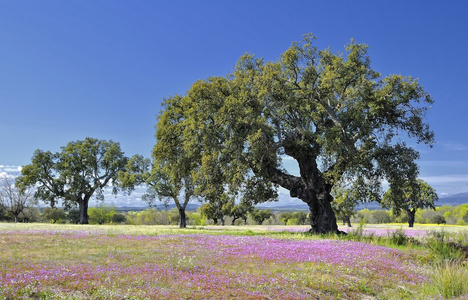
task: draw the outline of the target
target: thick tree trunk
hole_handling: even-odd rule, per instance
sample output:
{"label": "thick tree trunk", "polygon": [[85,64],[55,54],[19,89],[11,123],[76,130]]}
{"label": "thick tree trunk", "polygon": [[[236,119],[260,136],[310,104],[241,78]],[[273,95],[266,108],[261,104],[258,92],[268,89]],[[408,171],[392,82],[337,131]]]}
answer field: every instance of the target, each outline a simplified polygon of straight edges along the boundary
{"label": "thick tree trunk", "polygon": [[[320,234],[331,233],[346,234],[338,230],[337,221],[336,217],[331,205],[332,198],[331,193],[332,185],[326,183],[323,172],[320,171],[317,165],[316,158],[313,154],[314,149],[299,147],[296,141],[301,139],[300,134],[292,134],[290,137],[285,139],[284,143],[285,154],[294,158],[298,163],[300,172],[300,176],[295,176],[285,173],[281,170],[266,164],[263,167],[267,173],[269,178],[275,183],[290,191],[291,197],[296,197],[300,199],[309,206],[310,213],[309,215],[311,227],[310,233]],[[329,167],[329,171],[333,172],[333,167]]]}
{"label": "thick tree trunk", "polygon": [[337,221],[334,212],[330,203],[333,199],[328,192],[323,192],[317,196],[311,193],[303,193],[311,196],[307,197],[302,196],[307,199],[300,199],[307,203],[309,207],[310,213],[311,233],[321,234],[330,233],[343,233],[338,230]]}
{"label": "thick tree trunk", "polygon": [[186,217],[185,208],[180,207],[178,210],[179,210],[180,222],[180,226],[178,227],[182,228],[186,228]]}
{"label": "thick tree trunk", "polygon": [[225,226],[225,222],[224,217],[222,217],[220,218],[221,222],[221,225],[224,226]]}
{"label": "thick tree trunk", "polygon": [[348,215],[346,218],[348,227],[352,227],[351,223],[350,218]]}
{"label": "thick tree trunk", "polygon": [[89,224],[88,217],[88,212],[87,214],[88,208],[88,204],[89,200],[87,199],[81,199],[80,201],[79,199],[79,204],[80,220],[79,224]]}
{"label": "thick tree trunk", "polygon": [[412,210],[407,210],[408,220],[409,226],[410,228],[414,227],[415,218],[415,214],[416,210],[414,209]]}

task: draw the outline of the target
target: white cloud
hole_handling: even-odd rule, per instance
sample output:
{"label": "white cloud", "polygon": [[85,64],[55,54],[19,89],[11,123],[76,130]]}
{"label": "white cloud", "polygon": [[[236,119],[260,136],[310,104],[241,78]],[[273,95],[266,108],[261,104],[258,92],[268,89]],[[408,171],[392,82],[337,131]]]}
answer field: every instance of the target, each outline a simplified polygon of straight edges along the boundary
{"label": "white cloud", "polygon": [[460,183],[466,182],[468,185],[468,174],[457,174],[453,175],[449,175],[431,176],[422,176],[421,179],[422,179],[431,184],[431,183],[435,184],[452,183]]}

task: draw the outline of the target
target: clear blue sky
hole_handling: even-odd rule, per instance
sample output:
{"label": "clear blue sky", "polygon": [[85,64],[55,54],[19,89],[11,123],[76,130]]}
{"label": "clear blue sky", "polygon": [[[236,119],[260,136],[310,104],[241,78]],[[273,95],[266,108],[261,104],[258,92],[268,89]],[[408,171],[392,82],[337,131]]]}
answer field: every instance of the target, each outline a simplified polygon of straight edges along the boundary
{"label": "clear blue sky", "polygon": [[155,142],[154,134],[157,114],[164,97],[185,93],[196,80],[215,75],[222,76],[232,71],[238,58],[246,52],[274,61],[295,41],[300,40],[303,34],[311,32],[318,37],[317,45],[320,49],[331,47],[333,51],[341,51],[350,38],[370,46],[369,51],[374,69],[386,75],[396,73],[416,77],[436,101],[427,119],[435,132],[437,143],[434,148],[421,147],[421,177],[437,189],[440,195],[468,192],[468,54],[468,1],[348,1],[243,1],[105,1],[18,0],[0,1],[0,171],[29,163],[35,149],[57,151],[68,142],[91,137],[118,141],[128,156],[138,153],[149,157]]}

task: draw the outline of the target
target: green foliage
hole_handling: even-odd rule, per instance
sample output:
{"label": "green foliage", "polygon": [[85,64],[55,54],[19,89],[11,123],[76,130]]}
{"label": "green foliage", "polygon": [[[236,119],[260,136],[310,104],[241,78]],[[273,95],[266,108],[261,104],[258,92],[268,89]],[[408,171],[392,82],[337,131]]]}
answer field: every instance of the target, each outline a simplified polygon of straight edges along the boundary
{"label": "green foliage", "polygon": [[408,243],[411,239],[406,235],[402,229],[400,229],[395,231],[394,231],[389,234],[389,238],[391,243],[395,245],[401,246],[402,245],[407,245]]}
{"label": "green foliage", "polygon": [[[405,133],[419,142],[433,144],[433,135],[423,117],[433,101],[414,78],[397,75],[383,76],[371,68],[366,46],[352,41],[345,47],[345,53],[333,53],[328,49],[320,51],[314,46],[315,37],[305,34],[303,41],[294,43],[274,62],[266,62],[251,55],[245,55],[239,59],[233,73],[223,77],[213,77],[195,82],[185,95],[166,99],[163,111],[158,118],[153,170],[161,171],[165,181],[176,189],[189,182],[195,186],[195,193],[210,202],[230,201],[240,194],[253,204],[277,199],[277,187],[281,186],[290,191],[291,196],[310,204],[313,228],[316,232],[337,231],[336,224],[330,204],[332,187],[344,177],[357,180],[355,185],[357,200],[375,200],[380,197],[382,180],[387,179],[393,191],[398,192],[402,183],[416,178],[418,169],[414,161],[420,154],[397,138],[397,134]],[[282,162],[285,155],[297,161],[300,169],[300,177],[287,174]]]}
{"label": "green foliage", "polygon": [[96,223],[100,225],[102,224],[109,223],[111,222],[112,218],[116,213],[116,208],[114,207],[109,206],[105,205],[100,205],[97,207],[93,207],[89,208],[88,212],[89,214],[89,219],[91,223]]}
{"label": "green foliage", "polygon": [[343,222],[348,221],[357,213],[355,208],[359,201],[357,197],[356,192],[349,188],[347,189],[341,185],[341,186],[338,185],[334,187],[333,192],[334,200],[331,205],[333,210],[336,214],[337,218],[343,220]]}
{"label": "green foliage", "polygon": [[390,223],[391,221],[390,213],[389,211],[379,210],[372,210],[364,209],[360,211],[357,213],[359,219],[364,221],[365,223],[374,224],[379,224]]}
{"label": "green foliage", "polygon": [[72,209],[68,211],[67,218],[70,223],[74,224],[78,224],[80,220],[80,213],[78,209]]}
{"label": "green foliage", "polygon": [[61,152],[53,153],[49,151],[35,150],[31,164],[22,167],[22,174],[17,180],[17,184],[22,190],[32,186],[37,186],[35,197],[49,203],[53,208],[58,199],[62,199],[65,207],[77,203],[80,207],[80,223],[88,223],[88,216],[87,211],[89,200],[93,195],[98,199],[104,199],[103,191],[106,186],[112,185],[114,195],[118,192],[120,183],[118,175],[125,167],[128,159],[122,152],[118,143],[90,138],[81,141],[71,142],[61,148]]}
{"label": "green foliage", "polygon": [[266,220],[273,216],[273,215],[270,209],[262,209],[254,208],[250,213],[251,218],[260,225]]}
{"label": "green foliage", "polygon": [[127,220],[124,214],[118,213],[116,213],[111,216],[110,221],[114,224],[121,224],[126,222]]}
{"label": "green foliage", "polygon": [[454,261],[461,262],[465,258],[463,253],[460,248],[457,244],[450,241],[446,232],[442,231],[436,231],[430,233],[426,239],[427,246],[430,250],[435,262],[443,263],[447,261]]}
{"label": "green foliage", "polygon": [[379,203],[385,208],[392,208],[392,211],[398,216],[402,210],[408,213],[410,226],[412,226],[411,221],[414,221],[415,214],[418,209],[429,208],[435,209],[434,205],[438,198],[436,191],[424,181],[420,179],[413,181],[407,181],[400,187],[398,191],[395,191],[391,188],[385,193],[381,202]]}
{"label": "green foliage", "polygon": [[60,208],[56,208],[46,207],[43,212],[42,214],[43,218],[50,221],[51,223],[55,223],[61,220],[65,220],[66,219],[66,215],[64,210]]}
{"label": "green foliage", "polygon": [[179,213],[177,209],[174,209],[166,211],[159,211],[153,207],[152,209],[148,209],[138,212],[132,212],[127,214],[126,219],[128,224],[137,225],[177,225],[180,221],[179,217]]}

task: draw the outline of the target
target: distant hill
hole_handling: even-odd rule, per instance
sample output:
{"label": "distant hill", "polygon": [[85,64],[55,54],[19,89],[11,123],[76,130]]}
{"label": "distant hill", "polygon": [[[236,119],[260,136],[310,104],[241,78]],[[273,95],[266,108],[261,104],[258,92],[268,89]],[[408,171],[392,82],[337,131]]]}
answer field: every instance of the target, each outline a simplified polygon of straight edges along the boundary
{"label": "distant hill", "polygon": [[452,206],[456,206],[464,204],[468,204],[468,192],[464,192],[466,193],[460,193],[445,197],[441,197],[436,203],[436,206],[441,206],[445,205]]}
{"label": "distant hill", "polygon": [[[141,206],[135,207],[123,206],[121,207],[117,207],[117,210],[120,211],[142,211],[148,209],[148,207],[147,206],[143,207]],[[169,210],[176,208],[176,205],[174,204],[169,204],[167,207],[167,208],[163,205],[162,204],[156,206],[156,209],[160,211]],[[196,211],[200,206],[200,204],[193,204],[189,203],[186,208],[186,211]]]}

